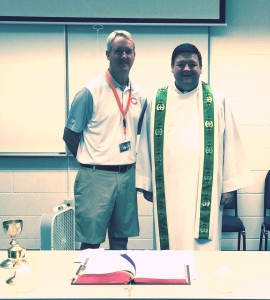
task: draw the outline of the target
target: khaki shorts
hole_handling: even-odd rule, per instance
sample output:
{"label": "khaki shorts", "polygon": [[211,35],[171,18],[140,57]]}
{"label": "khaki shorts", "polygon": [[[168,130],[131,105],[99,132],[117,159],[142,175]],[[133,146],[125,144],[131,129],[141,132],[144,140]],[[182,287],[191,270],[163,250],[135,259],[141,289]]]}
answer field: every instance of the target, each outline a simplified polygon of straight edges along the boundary
{"label": "khaki shorts", "polygon": [[139,234],[138,210],[137,205],[137,195],[135,187],[135,165],[126,172],[121,172],[106,171],[81,167],[77,174],[74,187],[75,203],[76,237],[76,241],[94,244],[102,243],[105,241],[107,229],[109,236],[120,238],[138,236]]}

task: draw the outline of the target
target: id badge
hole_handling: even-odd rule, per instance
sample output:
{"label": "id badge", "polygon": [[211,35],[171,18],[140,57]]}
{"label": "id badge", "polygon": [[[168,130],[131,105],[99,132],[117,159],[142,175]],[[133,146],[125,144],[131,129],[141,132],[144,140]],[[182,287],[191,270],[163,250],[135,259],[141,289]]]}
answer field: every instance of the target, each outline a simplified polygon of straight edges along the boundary
{"label": "id badge", "polygon": [[131,150],[131,142],[129,141],[125,142],[124,142],[120,144],[119,145],[120,153]]}

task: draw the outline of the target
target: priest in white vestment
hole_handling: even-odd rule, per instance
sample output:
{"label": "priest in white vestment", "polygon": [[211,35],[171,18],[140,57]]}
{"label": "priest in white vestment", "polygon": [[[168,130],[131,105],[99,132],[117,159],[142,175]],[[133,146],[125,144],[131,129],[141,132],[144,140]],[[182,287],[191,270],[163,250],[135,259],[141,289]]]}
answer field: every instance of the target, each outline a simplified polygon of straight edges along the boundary
{"label": "priest in white vestment", "polygon": [[200,52],[193,44],[182,44],[174,49],[171,62],[171,70],[175,79],[174,84],[160,91],[147,108],[142,126],[138,148],[136,185],[139,191],[143,191],[145,198],[152,198],[154,206],[154,239],[157,249],[188,250],[220,250],[221,244],[223,204],[231,200],[232,192],[250,184],[251,180],[250,173],[234,118],[228,103],[222,95],[212,91],[211,87],[200,80],[200,76],[202,72],[202,58]]}

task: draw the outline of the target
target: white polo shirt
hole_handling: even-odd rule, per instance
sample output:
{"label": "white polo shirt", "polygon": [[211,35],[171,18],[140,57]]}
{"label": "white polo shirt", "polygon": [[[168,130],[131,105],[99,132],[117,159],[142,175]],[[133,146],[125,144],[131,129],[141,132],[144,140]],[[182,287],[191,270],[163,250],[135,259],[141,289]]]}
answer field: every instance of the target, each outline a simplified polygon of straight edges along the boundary
{"label": "white polo shirt", "polygon": [[[95,79],[87,83],[86,88],[82,89],[75,97],[70,110],[66,127],[75,132],[82,133],[77,155],[77,159],[79,163],[101,165],[121,165],[134,163],[136,159],[136,146],[138,123],[146,98],[141,88],[135,83],[131,81],[132,95],[132,99],[126,117],[126,137],[124,133],[123,117],[112,90],[103,74]],[[127,102],[129,97],[130,85],[124,88],[122,87],[112,78],[117,92],[124,108],[126,108]],[[130,141],[131,149],[120,153],[120,144]]]}

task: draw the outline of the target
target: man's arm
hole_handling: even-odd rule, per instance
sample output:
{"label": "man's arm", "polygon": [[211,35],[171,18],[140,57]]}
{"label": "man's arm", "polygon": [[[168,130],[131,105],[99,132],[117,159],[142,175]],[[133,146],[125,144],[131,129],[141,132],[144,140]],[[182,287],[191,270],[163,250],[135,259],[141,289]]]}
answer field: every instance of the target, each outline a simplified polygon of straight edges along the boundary
{"label": "man's arm", "polygon": [[75,157],[77,156],[77,152],[80,140],[80,138],[81,134],[75,132],[66,127],[65,127],[63,136],[63,140],[64,140],[69,150]]}

